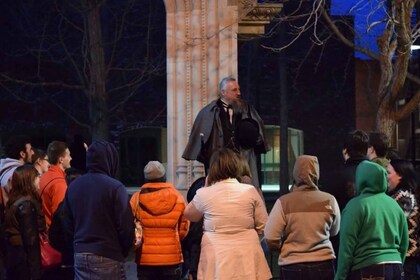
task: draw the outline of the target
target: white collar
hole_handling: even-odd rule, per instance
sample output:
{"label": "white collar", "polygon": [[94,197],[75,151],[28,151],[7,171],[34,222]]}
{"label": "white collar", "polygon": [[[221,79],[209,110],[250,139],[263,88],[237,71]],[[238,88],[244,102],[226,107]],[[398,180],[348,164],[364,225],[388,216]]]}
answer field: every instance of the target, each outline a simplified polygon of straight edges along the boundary
{"label": "white collar", "polygon": [[239,183],[239,181],[235,178],[228,178],[223,180],[222,180],[216,183]]}

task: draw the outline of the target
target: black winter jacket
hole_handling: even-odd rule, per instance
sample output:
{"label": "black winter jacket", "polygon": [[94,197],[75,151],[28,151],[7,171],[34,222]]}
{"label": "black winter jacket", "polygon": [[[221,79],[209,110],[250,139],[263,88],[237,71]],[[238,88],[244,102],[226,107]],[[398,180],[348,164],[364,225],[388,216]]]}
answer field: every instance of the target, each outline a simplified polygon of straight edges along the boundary
{"label": "black winter jacket", "polygon": [[[27,196],[19,198],[16,202],[11,205],[10,204],[6,207],[4,228],[7,246],[6,263],[7,270],[27,270],[28,279],[41,279],[41,258],[39,242],[39,233],[45,231],[46,225],[44,216],[40,202]],[[22,275],[21,271],[18,275]]]}

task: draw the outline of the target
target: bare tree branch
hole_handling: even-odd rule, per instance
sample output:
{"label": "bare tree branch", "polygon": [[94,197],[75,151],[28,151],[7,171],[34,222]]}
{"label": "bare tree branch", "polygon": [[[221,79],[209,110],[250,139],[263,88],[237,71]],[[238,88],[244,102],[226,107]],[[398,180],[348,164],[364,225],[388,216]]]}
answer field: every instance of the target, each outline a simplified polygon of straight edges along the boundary
{"label": "bare tree branch", "polygon": [[419,89],[409,101],[399,110],[395,113],[396,122],[397,121],[399,121],[407,117],[408,116],[419,106],[420,102],[420,89]]}
{"label": "bare tree branch", "polygon": [[21,95],[17,94],[16,95],[16,90],[11,90],[3,85],[4,84],[0,83],[0,87],[1,87],[10,94],[18,101],[28,104],[34,104],[37,102],[33,99],[35,98],[23,98]]}
{"label": "bare tree branch", "polygon": [[76,90],[81,90],[85,87],[78,85],[72,85],[61,82],[32,82],[24,80],[22,80],[10,77],[4,73],[0,73],[0,77],[4,78],[2,79],[4,80],[0,80],[0,82],[11,82],[28,86],[43,87],[57,87]]}
{"label": "bare tree branch", "polygon": [[86,86],[88,83],[87,75],[86,77],[85,74],[81,74],[84,73],[79,69],[79,65],[78,64],[75,60],[73,56],[68,49],[66,44],[63,40],[63,35],[61,31],[61,28],[62,20],[60,20],[60,25],[59,23],[58,31],[60,43],[65,53],[67,58],[71,64],[78,78],[79,82],[83,85],[86,85],[82,88],[86,88]]}
{"label": "bare tree branch", "polygon": [[407,76],[408,66],[410,57],[411,37],[411,14],[409,11],[413,9],[414,5],[410,6],[409,4],[407,7],[405,1],[401,0],[398,0],[394,2],[396,6],[396,19],[398,23],[396,26],[396,31],[398,35],[396,39],[398,42],[396,52],[396,56],[395,61],[394,68],[396,72],[394,77],[394,82],[391,91],[392,96],[396,98],[404,84]]}
{"label": "bare tree branch", "polygon": [[[418,89],[420,85],[420,77],[408,72],[408,68],[410,61],[410,46],[420,35],[420,22],[412,24],[412,17],[414,6],[418,0],[398,0],[388,1],[384,0],[376,1],[359,0],[346,12],[350,15],[356,15],[354,19],[361,18],[365,20],[363,25],[365,29],[359,34],[355,26],[350,25],[349,22],[337,16],[333,18],[329,13],[327,4],[325,0],[312,1],[312,6],[305,10],[304,1],[300,0],[293,3],[299,7],[286,15],[282,15],[277,19],[280,24],[290,23],[291,28],[290,39],[278,47],[264,45],[261,47],[277,52],[285,50],[305,35],[310,33],[312,42],[310,50],[317,45],[324,45],[332,36],[321,36],[320,29],[320,24],[325,24],[327,29],[340,41],[346,46],[363,55],[377,61],[380,68],[379,80],[372,81],[376,88],[368,99],[372,101],[377,110],[376,121],[376,129],[385,132],[390,136],[394,130],[396,122],[417,108],[420,101],[420,93]],[[396,103],[402,96],[404,86],[408,82],[415,84],[415,93],[410,102],[401,107],[397,107]],[[383,29],[382,25],[386,27],[377,38],[378,53],[363,45],[363,34],[371,34]],[[301,24],[293,24],[293,21],[302,22]],[[323,48],[321,48],[320,58]]]}
{"label": "bare tree branch", "polygon": [[[28,44],[12,50],[6,47],[2,49],[11,61],[22,59],[31,66],[17,74],[14,70],[0,72],[0,85],[9,89],[17,100],[23,100],[34,88],[39,95],[39,89],[44,90],[44,98],[54,96],[53,104],[78,124],[90,129],[93,136],[106,137],[109,125],[107,116],[114,119],[113,113],[122,108],[131,98],[143,92],[142,87],[153,78],[163,73],[164,65],[163,52],[158,52],[163,46],[158,48],[154,47],[156,43],[151,40],[155,26],[162,28],[162,21],[156,17],[156,9],[164,10],[163,3],[152,1],[127,0],[121,3],[98,0],[58,1],[54,0],[53,5],[46,1],[31,5],[18,4],[14,10],[21,26],[14,26],[16,32],[11,31],[15,37],[19,34]],[[68,98],[74,93],[78,100],[67,106]],[[45,16],[35,18],[31,13],[43,10]],[[84,111],[83,117],[88,117],[90,124],[82,123],[80,115]]]}
{"label": "bare tree branch", "polygon": [[89,129],[90,127],[91,126],[83,122],[78,120],[73,114],[62,106],[61,105],[59,102],[57,102],[52,98],[49,100],[58,108],[68,117],[72,120],[77,124],[81,126]]}
{"label": "bare tree branch", "polygon": [[126,21],[127,15],[131,8],[133,7],[134,1],[130,1],[128,5],[126,5],[123,11],[121,18],[121,23],[116,22],[117,27],[115,28],[114,37],[114,42],[112,45],[112,49],[107,69],[107,76],[110,70],[110,69],[114,63],[118,45],[118,41],[121,39]]}
{"label": "bare tree branch", "polygon": [[[353,41],[348,39],[347,37],[342,34],[342,33],[331,18],[328,13],[324,8],[322,14],[324,19],[327,23],[328,25],[334,33],[340,40],[342,42],[349,47],[353,48],[354,50],[363,54],[366,55],[371,58],[379,61],[379,55],[375,54],[375,53],[368,50],[355,45]],[[420,78],[419,78],[412,74],[407,72],[407,79],[408,79],[413,82],[420,85]]]}

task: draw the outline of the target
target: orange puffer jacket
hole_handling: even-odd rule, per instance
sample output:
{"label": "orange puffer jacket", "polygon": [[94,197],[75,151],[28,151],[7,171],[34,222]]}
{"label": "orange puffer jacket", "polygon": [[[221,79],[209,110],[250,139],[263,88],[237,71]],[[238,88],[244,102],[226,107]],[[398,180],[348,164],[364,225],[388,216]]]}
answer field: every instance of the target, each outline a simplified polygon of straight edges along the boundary
{"label": "orange puffer jacket", "polygon": [[[180,241],[187,235],[189,228],[189,223],[182,214],[186,206],[184,197],[176,190],[172,184],[163,182],[156,183],[146,183],[140,188],[140,192],[133,194],[130,203],[133,210],[133,215],[141,218],[143,230],[143,243],[141,250],[137,250],[136,259],[137,264],[153,266],[168,265],[175,265],[183,262],[182,250]],[[137,202],[140,202],[137,208]]]}

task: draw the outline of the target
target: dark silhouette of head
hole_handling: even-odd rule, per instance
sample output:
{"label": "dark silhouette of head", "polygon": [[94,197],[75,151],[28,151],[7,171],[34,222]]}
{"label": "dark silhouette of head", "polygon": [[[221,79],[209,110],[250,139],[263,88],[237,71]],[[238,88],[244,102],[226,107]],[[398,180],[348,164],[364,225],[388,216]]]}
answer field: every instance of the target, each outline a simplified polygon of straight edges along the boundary
{"label": "dark silhouette of head", "polygon": [[364,131],[360,130],[355,130],[351,132],[350,132],[345,139],[343,146],[343,147],[350,158],[353,157],[366,157],[368,147],[369,143],[369,137]]}
{"label": "dark silhouette of head", "polygon": [[377,157],[385,157],[388,149],[389,147],[389,139],[386,134],[385,134],[381,132],[372,132],[370,133],[369,134],[369,148],[373,147],[376,153]]}

